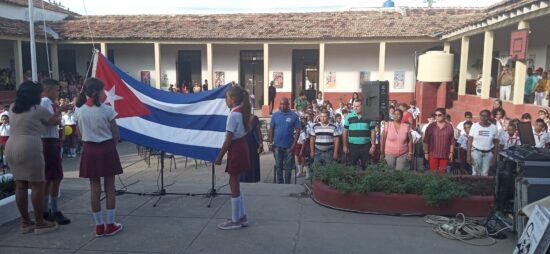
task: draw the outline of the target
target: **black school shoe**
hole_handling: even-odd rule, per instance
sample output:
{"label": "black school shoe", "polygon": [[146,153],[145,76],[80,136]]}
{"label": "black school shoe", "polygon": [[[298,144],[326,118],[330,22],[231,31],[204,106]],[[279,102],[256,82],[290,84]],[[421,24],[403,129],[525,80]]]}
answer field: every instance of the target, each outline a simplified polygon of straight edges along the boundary
{"label": "black school shoe", "polygon": [[57,222],[57,224],[62,225],[66,225],[71,223],[71,220],[63,215],[60,211],[59,211],[50,215],[50,219],[51,217],[53,221]]}
{"label": "black school shoe", "polygon": [[53,215],[49,212],[44,212],[43,215],[43,219],[47,221],[53,222],[54,220],[54,219]]}

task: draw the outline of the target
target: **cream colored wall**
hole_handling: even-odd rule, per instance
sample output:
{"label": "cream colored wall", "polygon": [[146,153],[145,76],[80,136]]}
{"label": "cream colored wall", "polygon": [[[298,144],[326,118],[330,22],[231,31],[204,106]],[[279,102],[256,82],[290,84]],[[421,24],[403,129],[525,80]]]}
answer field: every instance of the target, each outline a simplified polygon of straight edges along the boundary
{"label": "cream colored wall", "polygon": [[227,45],[213,44],[213,66],[214,72],[218,72],[222,71],[225,72],[225,83],[228,83],[232,81],[239,82],[239,75],[240,53],[241,50],[263,50],[263,44],[253,45]]}
{"label": "cream colored wall", "polygon": [[325,85],[325,92],[355,92],[360,91],[359,80],[361,71],[370,71],[371,80],[377,80],[379,76],[378,67],[379,43],[373,43],[371,44],[348,44],[350,45],[330,44],[326,45],[325,74],[325,79],[329,72],[335,72],[336,76],[336,88],[330,88]]}
{"label": "cream colored wall", "polygon": [[319,49],[319,45],[275,45],[270,45],[269,72],[269,81],[273,80],[273,72],[283,72],[284,77],[283,87],[276,90],[279,92],[292,92],[292,51],[296,49]]}
{"label": "cream colored wall", "polygon": [[[92,45],[90,44],[59,44],[58,49],[60,50],[64,49],[73,50],[75,51],[76,63],[76,69],[79,74],[84,76],[86,73],[88,68],[88,64],[91,60],[92,52]],[[99,47],[99,43],[95,46]]]}
{"label": "cream colored wall", "polygon": [[183,50],[201,50],[201,76],[202,76],[201,80],[204,80],[207,76],[206,45],[196,44],[198,45],[182,45],[164,44],[160,44],[161,57],[160,61],[161,67],[161,78],[166,77],[166,81],[161,81],[161,84],[164,83],[168,86],[169,84],[177,85],[177,68],[176,64],[178,56],[178,51]]}
{"label": "cream colored wall", "polygon": [[151,85],[154,86],[155,82],[154,49],[153,44],[108,44],[107,48],[114,51],[114,57],[115,65],[128,74],[137,80],[141,80],[141,71],[150,71]]}
{"label": "cream colored wall", "polygon": [[[443,43],[387,43],[386,48],[386,58],[385,79],[389,81],[390,85],[390,92],[395,93],[407,93],[414,92],[415,82],[414,56],[414,52],[423,53],[427,50],[436,47],[443,47]],[[394,86],[394,75],[396,71],[405,71],[405,81],[403,89],[396,89]]]}

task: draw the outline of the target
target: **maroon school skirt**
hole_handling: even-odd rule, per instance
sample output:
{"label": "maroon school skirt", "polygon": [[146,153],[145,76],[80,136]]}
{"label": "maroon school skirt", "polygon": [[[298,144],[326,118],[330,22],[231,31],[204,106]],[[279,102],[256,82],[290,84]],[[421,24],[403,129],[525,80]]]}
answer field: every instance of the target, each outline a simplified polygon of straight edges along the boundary
{"label": "maroon school skirt", "polygon": [[232,141],[228,153],[226,171],[230,174],[239,174],[243,172],[247,171],[251,169],[251,165],[249,155],[249,148],[245,138],[236,139]]}
{"label": "maroon school skirt", "polygon": [[43,151],[45,166],[45,180],[63,180],[63,174],[61,156],[61,146],[60,139],[56,138],[43,138],[42,141],[43,147]]}
{"label": "maroon school skirt", "polygon": [[90,142],[84,142],[82,156],[81,155],[80,171],[79,176],[82,178],[95,178],[118,175],[123,173],[118,153],[116,149],[116,143],[111,139],[100,143]]}
{"label": "maroon school skirt", "polygon": [[0,145],[6,145],[7,142],[9,138],[9,136],[0,136]]}
{"label": "maroon school skirt", "polygon": [[298,157],[302,156],[301,154],[301,150],[303,145],[301,144],[296,144],[294,148],[294,151],[293,152],[295,156],[300,156]]}

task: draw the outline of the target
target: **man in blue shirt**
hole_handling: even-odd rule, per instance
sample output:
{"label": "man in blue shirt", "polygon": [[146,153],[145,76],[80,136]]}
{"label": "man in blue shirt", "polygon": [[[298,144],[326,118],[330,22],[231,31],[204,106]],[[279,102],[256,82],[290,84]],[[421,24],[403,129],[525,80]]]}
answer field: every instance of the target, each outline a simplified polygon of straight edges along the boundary
{"label": "man in blue shirt", "polygon": [[[294,166],[293,163],[293,152],[301,127],[300,121],[297,114],[291,111],[290,110],[290,106],[288,98],[283,98],[280,102],[280,110],[272,114],[269,133],[269,137],[268,141],[270,148],[274,152],[276,172],[277,179],[277,183],[284,183],[289,184],[291,179],[291,171]],[[284,178],[283,177],[283,170],[285,171]]]}

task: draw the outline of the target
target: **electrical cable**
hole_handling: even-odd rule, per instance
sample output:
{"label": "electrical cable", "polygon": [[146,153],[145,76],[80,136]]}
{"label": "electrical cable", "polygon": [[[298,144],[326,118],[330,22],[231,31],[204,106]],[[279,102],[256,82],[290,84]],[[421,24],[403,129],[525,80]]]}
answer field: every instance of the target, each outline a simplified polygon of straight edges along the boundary
{"label": "electrical cable", "polygon": [[[458,213],[453,220],[446,217],[433,215],[428,215],[423,218],[425,222],[434,226],[432,230],[436,233],[445,238],[453,240],[458,240],[467,244],[478,246],[487,246],[494,245],[497,241],[491,237],[487,230],[487,228],[482,225],[476,220],[466,218],[464,214]],[[487,239],[490,241],[486,243],[477,243],[472,241],[477,239]]]}
{"label": "electrical cable", "polygon": [[[496,240],[492,236],[499,234],[503,230],[508,229],[508,227],[502,229],[494,233],[490,234],[481,221],[466,218],[464,214],[460,213],[456,215],[455,219],[450,219],[446,217],[433,215],[427,215],[423,218],[425,222],[434,226],[432,230],[441,236],[448,239],[454,240],[458,240],[467,244],[478,246],[490,246],[496,244]],[[312,188],[306,184],[306,188],[309,192],[309,196],[315,203],[336,210],[364,214],[396,216],[418,216],[423,214],[397,214],[385,213],[369,212],[347,209],[338,208],[318,202],[313,196]],[[487,239],[490,241],[486,243],[477,243],[472,241],[477,239]]]}
{"label": "electrical cable", "polygon": [[[87,24],[90,35],[90,37],[92,44],[92,54],[91,59],[89,63],[90,63],[87,69],[86,74],[86,79],[90,74],[90,70],[91,72],[92,68],[94,61],[93,61],[97,50],[95,44],[93,32],[91,28],[90,22],[88,16],[87,9],[85,4],[85,0],[82,0],[82,3],[85,15],[85,19]],[[103,52],[104,54],[106,53],[104,52]]]}

